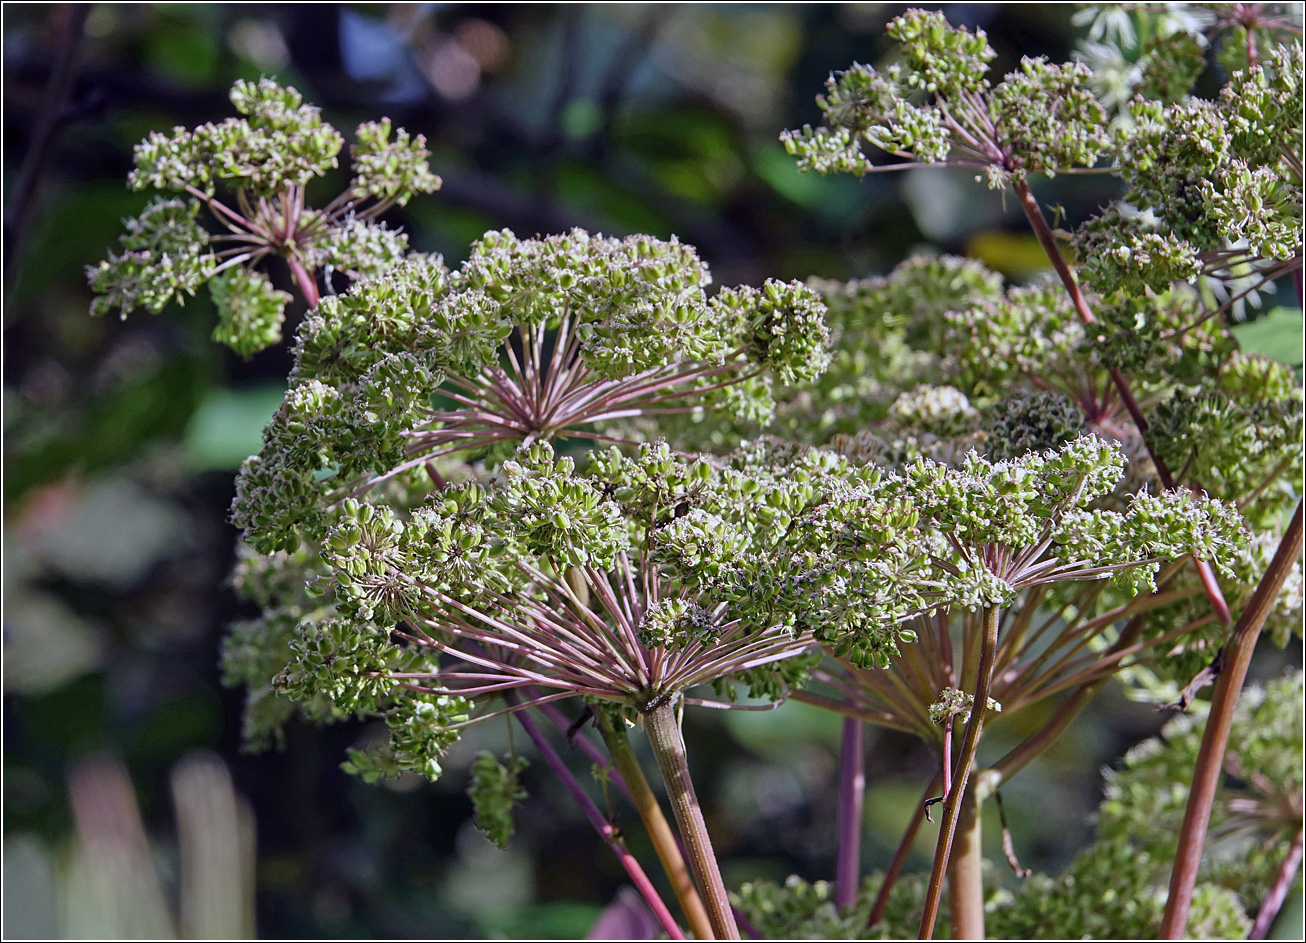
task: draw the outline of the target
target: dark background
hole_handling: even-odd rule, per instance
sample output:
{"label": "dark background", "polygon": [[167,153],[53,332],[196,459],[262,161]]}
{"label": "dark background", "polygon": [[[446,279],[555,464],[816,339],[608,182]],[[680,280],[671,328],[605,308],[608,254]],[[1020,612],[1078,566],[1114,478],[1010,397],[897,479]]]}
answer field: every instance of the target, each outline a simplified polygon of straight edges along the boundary
{"label": "dark background", "polygon": [[[696,244],[719,285],[815,275],[847,279],[885,272],[916,247],[972,255],[1019,281],[1044,265],[1012,206],[962,173],[932,168],[860,180],[800,175],[776,139],[782,130],[818,120],[814,99],[831,70],[879,58],[893,5],[90,5],[4,6],[4,757],[5,935],[40,936],[118,927],[79,886],[72,864],[96,823],[73,818],[68,784],[78,771],[129,773],[168,908],[181,892],[170,775],[181,758],[203,750],[222,759],[257,821],[257,931],[264,937],[582,936],[624,880],[616,863],[537,762],[509,849],[498,852],[471,828],[464,769],[477,748],[506,749],[503,726],[476,727],[450,758],[442,781],[369,787],[337,769],[363,725],[323,730],[293,725],[283,752],[252,756],[240,750],[241,692],[222,688],[216,661],[226,624],[245,614],[225,584],[236,534],[225,520],[238,461],[258,447],[261,427],[280,400],[290,362],[285,344],[244,361],[208,339],[215,317],[206,299],[121,321],[90,319],[83,267],[101,259],[149,197],[126,189],[132,145],[149,131],[222,119],[233,113],[225,94],[234,78],[268,75],[295,86],[343,132],[384,115],[428,140],[444,189],[391,214],[418,249],[441,252],[454,265],[485,229],[509,227],[522,236],[579,226],[617,236],[640,231]],[[770,714],[699,712],[687,726],[690,754],[728,883],[798,873],[811,880],[832,877],[839,720],[795,703]],[[1102,766],[1161,725],[1164,717],[1112,690],[1005,793],[1022,863],[1053,871],[1089,839]],[[883,867],[936,761],[911,739],[876,733],[870,751],[865,867]],[[1005,73],[1025,54],[1067,59],[1074,39],[1070,4],[953,5],[951,20],[988,31]],[[1077,222],[1115,194],[1110,177],[1042,182],[1039,195]],[[636,853],[655,871],[634,817],[617,805]],[[912,867],[925,867],[935,832],[928,828]],[[1277,652],[1260,670],[1277,674]]]}

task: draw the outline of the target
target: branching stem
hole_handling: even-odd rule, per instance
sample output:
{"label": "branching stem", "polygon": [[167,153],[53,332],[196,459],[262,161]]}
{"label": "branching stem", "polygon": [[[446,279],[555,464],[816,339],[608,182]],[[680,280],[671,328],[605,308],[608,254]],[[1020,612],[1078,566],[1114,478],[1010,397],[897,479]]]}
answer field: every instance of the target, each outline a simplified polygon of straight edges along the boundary
{"label": "branching stem", "polygon": [[616,828],[606,818],[586,793],[527,713],[522,710],[515,715],[553,772],[557,775],[591,824],[616,855],[629,876],[654,913],[662,927],[672,939],[685,939],[684,935],[638,862],[625,846]]}
{"label": "branching stem", "polygon": [[[1081,321],[1086,325],[1096,324],[1096,319],[1080,286],[1060,250],[1037,201],[1025,180],[1018,177],[1012,184],[1023,211],[1032,229],[1063,284]],[[1117,368],[1111,368],[1108,373],[1121,398],[1156,469],[1162,485],[1167,490],[1175,488],[1175,481],[1168,467],[1154,450],[1147,436],[1148,424],[1126,379]],[[1223,625],[1231,625],[1233,620],[1228,606],[1208,562],[1193,558],[1216,615]]]}

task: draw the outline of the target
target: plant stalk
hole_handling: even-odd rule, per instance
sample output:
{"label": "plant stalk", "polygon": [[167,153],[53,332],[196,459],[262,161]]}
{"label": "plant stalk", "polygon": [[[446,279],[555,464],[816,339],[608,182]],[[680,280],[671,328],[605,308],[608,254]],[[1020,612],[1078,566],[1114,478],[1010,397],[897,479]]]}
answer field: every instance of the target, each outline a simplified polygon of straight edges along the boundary
{"label": "plant stalk", "polygon": [[666,932],[672,939],[681,940],[685,937],[645,872],[626,847],[617,830],[603,815],[569,770],[526,711],[517,711],[515,716],[551,769],[557,775],[591,824],[614,853]]}
{"label": "plant stalk", "polygon": [[838,817],[838,845],[836,869],[835,903],[839,909],[849,909],[855,905],[860,881],[860,864],[862,819],[865,785],[865,736],[864,725],[854,718],[846,717],[843,722],[841,749],[841,768],[840,801]]}
{"label": "plant stalk", "polygon": [[1301,863],[1303,851],[1303,831],[1299,829],[1291,843],[1288,856],[1281,867],[1268,895],[1257,914],[1253,928],[1248,938],[1252,940],[1260,940],[1266,938],[1284,902]]}
{"label": "plant stalk", "polygon": [[1224,758],[1236,706],[1259,634],[1276,598],[1303,546],[1303,509],[1300,501],[1271,563],[1242,614],[1224,651],[1224,665],[1216,682],[1179,839],[1178,853],[1172,871],[1166,908],[1161,927],[1161,939],[1181,939],[1185,934],[1189,910],[1213,802],[1222,774]]}
{"label": "plant stalk", "polygon": [[[1035,197],[1024,178],[1013,181],[1013,187],[1028,222],[1063,284],[1081,321],[1087,325],[1096,324],[1096,319],[1081,288],[1060,250]],[[1135,425],[1164,488],[1171,490],[1175,485],[1170,469],[1153,449],[1146,435],[1149,426],[1126,379],[1117,368],[1110,368],[1109,375]],[[1233,621],[1229,608],[1215,579],[1209,563],[1193,558],[1216,615],[1223,625],[1230,625]]]}
{"label": "plant stalk", "polygon": [[947,871],[955,833],[961,809],[961,800],[965,793],[978,750],[978,744],[992,684],[1000,620],[1000,609],[993,607],[984,611],[982,636],[972,706],[951,788],[945,801],[945,809],[931,872],[918,938],[923,940],[932,939],[940,902],[944,877]]}
{"label": "plant stalk", "polygon": [[714,939],[739,940],[739,934],[690,775],[682,736],[673,702],[669,699],[643,713],[646,730],[656,758],[681,836],[685,844],[690,866],[709,917]]}
{"label": "plant stalk", "polygon": [[875,926],[883,917],[891,891],[907,860],[924,817],[926,801],[937,794],[942,780],[942,773],[936,773],[915,808],[913,815],[895,852],[873,904],[867,924],[868,928]]}
{"label": "plant stalk", "polygon": [[605,711],[597,710],[596,722],[615,767],[626,784],[628,797],[638,812],[692,932],[696,939],[710,939],[713,933],[707,912],[694,884],[677,839],[646,779],[624,728],[614,723]]}
{"label": "plant stalk", "polygon": [[982,879],[981,815],[980,811],[979,782],[973,779],[961,799],[956,835],[948,875],[951,926],[952,938],[959,940],[983,940],[985,932],[984,921],[984,893]]}
{"label": "plant stalk", "polygon": [[300,260],[293,255],[287,255],[286,260],[294,278],[307,306],[311,309],[316,307],[320,300],[320,293],[313,277],[304,267]]}

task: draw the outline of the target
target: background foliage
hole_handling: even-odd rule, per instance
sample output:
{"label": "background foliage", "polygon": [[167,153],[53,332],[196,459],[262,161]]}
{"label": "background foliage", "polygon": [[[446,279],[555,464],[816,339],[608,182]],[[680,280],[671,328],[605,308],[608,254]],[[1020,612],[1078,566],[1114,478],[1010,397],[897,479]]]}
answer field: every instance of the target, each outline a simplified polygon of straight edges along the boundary
{"label": "background foliage", "polygon": [[[132,145],[149,131],[225,118],[231,81],[268,75],[299,88],[338,127],[385,116],[428,139],[444,188],[387,214],[417,248],[459,263],[483,230],[509,227],[523,237],[578,226],[616,236],[639,232],[696,244],[719,284],[883,274],[916,247],[966,254],[1019,281],[1046,264],[1013,205],[961,175],[928,168],[864,180],[799,174],[777,135],[819,117],[813,98],[831,70],[878,57],[894,5],[693,6],[191,5],[9,5],[4,20],[4,822],[6,935],[47,937],[88,927],[213,935],[242,927],[204,923],[204,900],[240,901],[253,881],[259,936],[582,936],[622,885],[622,873],[539,763],[523,774],[530,797],[503,852],[476,833],[460,777],[376,789],[340,772],[338,762],[363,729],[291,727],[284,752],[252,756],[240,752],[240,694],[218,683],[217,642],[239,609],[226,584],[236,533],[226,522],[235,471],[281,399],[290,358],[282,345],[245,360],[208,340],[215,317],[204,297],[155,317],[92,320],[82,267],[98,261],[146,198],[125,187]],[[832,876],[839,719],[793,703],[771,713],[700,716],[686,734],[728,884],[796,873],[811,881]],[[1054,872],[1090,841],[1104,766],[1159,728],[1166,718],[1112,690],[1007,791],[1007,810],[1023,865]],[[870,747],[865,869],[883,868],[934,760],[915,740],[878,731]],[[951,22],[988,31],[1004,74],[1025,54],[1066,60],[1075,36],[1069,5],[963,5],[946,10]],[[1289,288],[1266,295],[1238,331],[1245,348],[1301,365],[1301,312]],[[1112,180],[1054,179],[1039,191],[1075,225],[1117,194]],[[110,874],[122,862],[153,863],[157,887],[131,890],[137,912],[112,911],[123,888],[69,895],[77,876]],[[504,726],[473,727],[446,765],[465,770],[479,749],[505,750]],[[1256,665],[1264,679],[1301,660],[1297,645]],[[230,865],[195,870],[195,834]],[[935,833],[926,830],[912,868],[926,864]],[[637,855],[648,858],[632,816],[629,833]],[[258,848],[252,874],[242,873],[250,841]]]}

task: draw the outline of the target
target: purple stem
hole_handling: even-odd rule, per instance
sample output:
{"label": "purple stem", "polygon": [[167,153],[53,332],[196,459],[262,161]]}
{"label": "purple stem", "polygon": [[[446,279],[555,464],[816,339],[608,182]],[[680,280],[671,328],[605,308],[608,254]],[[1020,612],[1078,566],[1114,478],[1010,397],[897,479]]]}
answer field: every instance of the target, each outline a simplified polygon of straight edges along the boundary
{"label": "purple stem", "polygon": [[843,911],[855,906],[860,880],[860,866],[862,815],[865,783],[864,729],[861,721],[849,717],[844,719],[842,734],[840,800],[838,819],[838,847],[836,869],[835,904]]}
{"label": "purple stem", "polygon": [[604,842],[610,847],[656,916],[663,928],[672,939],[684,940],[684,935],[639,863],[625,847],[614,826],[608,821],[586,793],[527,713],[519,710],[516,717],[548,765],[559,778]]}
{"label": "purple stem", "polygon": [[[617,770],[608,756],[592,742],[581,733],[568,741],[577,747],[594,763],[604,768],[610,780],[628,800],[633,802],[630,791],[621,773]],[[545,704],[538,709],[564,733],[568,731],[572,722],[562,711],[553,704]]]}
{"label": "purple stem", "polygon": [[752,939],[762,939],[763,935],[740,908],[736,906],[732,902],[731,909],[737,924],[746,937]]}
{"label": "purple stem", "polygon": [[1253,940],[1261,940],[1266,938],[1278,914],[1282,907],[1302,859],[1303,847],[1303,832],[1299,829],[1291,844],[1289,854],[1280,869],[1270,892],[1259,911],[1248,939]]}

